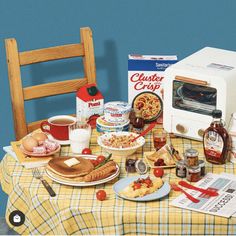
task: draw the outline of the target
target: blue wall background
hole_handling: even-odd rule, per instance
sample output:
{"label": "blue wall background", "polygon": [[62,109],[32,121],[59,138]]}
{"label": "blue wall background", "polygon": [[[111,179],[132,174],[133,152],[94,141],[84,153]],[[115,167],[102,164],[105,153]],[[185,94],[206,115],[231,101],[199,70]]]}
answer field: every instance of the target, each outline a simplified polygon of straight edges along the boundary
{"label": "blue wall background", "polygon": [[[0,125],[0,160],[4,155],[2,147],[8,145],[10,141],[14,139],[13,125],[10,96],[6,61],[5,54],[4,39],[12,37],[17,38],[19,50],[26,50],[77,42],[80,38],[79,31],[80,27],[88,26],[92,28],[93,32],[96,61],[98,86],[104,95],[106,101],[118,99],[127,101],[127,55],[131,53],[148,54],[176,54],[181,59],[199,49],[206,46],[212,46],[236,51],[236,1],[204,0],[193,1],[185,0],[176,1],[172,0],[151,0],[147,1],[139,0],[101,0],[97,1],[93,0],[64,0],[50,1],[42,0],[38,1],[26,0],[22,1],[12,0],[0,0]],[[36,84],[40,81],[52,81],[60,79],[73,78],[82,74],[78,71],[81,62],[77,59],[30,66],[22,70],[25,85]],[[56,114],[69,113],[75,112],[75,95],[66,95],[57,99],[51,98],[27,103],[26,108],[28,112],[27,118],[29,121],[48,117]],[[4,216],[7,198],[4,193],[0,191],[0,216]]]}

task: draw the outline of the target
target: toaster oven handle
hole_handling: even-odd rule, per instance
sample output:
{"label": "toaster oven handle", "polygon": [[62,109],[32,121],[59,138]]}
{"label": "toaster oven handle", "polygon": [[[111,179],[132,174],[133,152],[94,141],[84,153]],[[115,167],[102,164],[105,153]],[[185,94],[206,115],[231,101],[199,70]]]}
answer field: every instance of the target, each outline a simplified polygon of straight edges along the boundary
{"label": "toaster oven handle", "polygon": [[186,77],[180,76],[176,76],[175,78],[176,80],[184,82],[193,84],[198,85],[207,86],[208,84],[208,82],[206,81],[194,79]]}

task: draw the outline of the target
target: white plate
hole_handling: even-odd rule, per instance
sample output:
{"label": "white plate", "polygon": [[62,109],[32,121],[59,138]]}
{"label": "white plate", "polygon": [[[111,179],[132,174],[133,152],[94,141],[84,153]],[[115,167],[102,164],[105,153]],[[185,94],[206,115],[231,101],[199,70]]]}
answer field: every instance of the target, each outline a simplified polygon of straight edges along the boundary
{"label": "white plate", "polygon": [[131,176],[133,177],[128,177],[121,179],[113,185],[113,189],[117,196],[118,196],[124,199],[132,201],[137,201],[141,202],[150,201],[156,200],[164,197],[168,195],[171,189],[169,183],[165,182],[164,183],[162,187],[153,193],[147,195],[143,197],[131,198],[129,198],[119,194],[122,190],[134,181],[135,181],[139,178],[141,178],[141,176]]}
{"label": "white plate", "polygon": [[[120,169],[118,165],[116,165],[117,170],[116,171],[114,174],[104,179],[96,181],[90,182],[81,182],[68,180],[68,181],[63,179],[63,180],[58,177],[58,178],[54,176],[52,172],[46,169],[46,173],[49,178],[58,183],[65,185],[73,186],[84,187],[89,186],[93,186],[105,183],[114,179],[120,174]],[[78,156],[87,157],[87,159],[94,159],[98,156],[92,155],[80,155]]]}

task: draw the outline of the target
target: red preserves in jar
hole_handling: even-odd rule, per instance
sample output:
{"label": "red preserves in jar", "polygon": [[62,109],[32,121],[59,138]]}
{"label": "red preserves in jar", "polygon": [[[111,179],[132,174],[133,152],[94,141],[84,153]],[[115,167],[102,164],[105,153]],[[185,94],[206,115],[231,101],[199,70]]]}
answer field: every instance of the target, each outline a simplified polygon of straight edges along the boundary
{"label": "red preserves in jar", "polygon": [[187,166],[194,166],[198,165],[198,154],[199,154],[197,150],[190,148],[191,149],[187,149],[185,152],[185,154],[186,162]]}
{"label": "red preserves in jar", "polygon": [[199,166],[191,166],[193,167],[189,167],[187,168],[187,172],[186,179],[190,182],[196,182],[200,180],[201,176],[201,170]]}
{"label": "red preserves in jar", "polygon": [[136,167],[135,166],[136,160],[134,159],[127,159],[125,164],[126,166],[125,165],[126,170],[128,173],[132,173],[136,172]]}

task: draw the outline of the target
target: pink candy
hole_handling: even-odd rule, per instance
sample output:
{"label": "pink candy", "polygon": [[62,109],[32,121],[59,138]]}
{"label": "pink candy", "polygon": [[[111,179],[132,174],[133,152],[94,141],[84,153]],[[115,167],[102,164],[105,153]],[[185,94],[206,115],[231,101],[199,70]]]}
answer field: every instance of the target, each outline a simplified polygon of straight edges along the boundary
{"label": "pink candy", "polygon": [[44,142],[44,146],[48,152],[51,152],[57,149],[58,147],[58,143],[54,141],[46,139]]}
{"label": "pink candy", "polygon": [[33,153],[38,154],[46,154],[47,151],[45,147],[43,146],[35,146],[37,147],[33,147]]}

